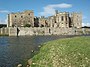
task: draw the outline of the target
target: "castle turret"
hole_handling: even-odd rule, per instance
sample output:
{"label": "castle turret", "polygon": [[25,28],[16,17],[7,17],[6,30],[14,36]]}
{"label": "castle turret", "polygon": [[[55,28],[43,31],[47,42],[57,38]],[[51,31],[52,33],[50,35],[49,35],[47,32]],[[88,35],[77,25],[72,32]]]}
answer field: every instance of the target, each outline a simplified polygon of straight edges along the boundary
{"label": "castle turret", "polygon": [[71,23],[73,27],[80,28],[82,27],[82,13],[78,13],[74,12],[71,14],[71,22],[73,23]]}
{"label": "castle turret", "polygon": [[58,10],[55,10],[55,13],[58,14],[59,13]]}

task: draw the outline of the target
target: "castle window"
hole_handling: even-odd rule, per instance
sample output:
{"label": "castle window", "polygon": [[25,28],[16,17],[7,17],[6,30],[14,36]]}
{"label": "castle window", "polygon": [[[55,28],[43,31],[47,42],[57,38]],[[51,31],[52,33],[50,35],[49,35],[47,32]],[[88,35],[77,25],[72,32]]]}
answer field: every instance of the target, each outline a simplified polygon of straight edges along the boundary
{"label": "castle window", "polygon": [[66,20],[67,22],[67,18],[66,16]]}
{"label": "castle window", "polygon": [[61,20],[63,21],[63,16],[61,16]]}
{"label": "castle window", "polygon": [[23,16],[20,17],[23,18]]}
{"label": "castle window", "polygon": [[30,14],[31,13],[27,14],[30,15]]}
{"label": "castle window", "polygon": [[56,20],[55,23],[57,23]]}
{"label": "castle window", "polygon": [[16,14],[15,17],[17,17]]}

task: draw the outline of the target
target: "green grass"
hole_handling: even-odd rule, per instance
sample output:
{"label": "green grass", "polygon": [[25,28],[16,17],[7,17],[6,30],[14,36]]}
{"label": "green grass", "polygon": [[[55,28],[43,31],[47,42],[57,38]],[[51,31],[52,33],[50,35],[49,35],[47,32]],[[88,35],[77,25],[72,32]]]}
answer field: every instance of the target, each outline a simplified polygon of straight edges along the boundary
{"label": "green grass", "polygon": [[44,44],[41,48],[39,53],[32,58],[32,62],[31,67],[89,67],[90,65],[90,37],[76,37],[72,38],[69,38],[63,39],[52,41],[45,43]]}
{"label": "green grass", "polygon": [[0,36],[9,36],[9,34],[0,34]]}

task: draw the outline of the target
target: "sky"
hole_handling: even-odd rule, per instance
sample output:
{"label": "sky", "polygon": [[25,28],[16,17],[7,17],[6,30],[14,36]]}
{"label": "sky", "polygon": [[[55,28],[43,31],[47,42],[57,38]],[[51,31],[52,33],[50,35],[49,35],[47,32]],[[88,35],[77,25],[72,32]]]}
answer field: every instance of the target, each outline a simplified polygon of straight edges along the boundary
{"label": "sky", "polygon": [[85,26],[90,26],[90,18],[89,20],[90,16],[90,12],[89,14],[90,10],[90,0],[0,0],[0,24],[6,24],[7,22],[7,14],[11,13],[12,12],[23,12],[25,10],[33,10],[34,12],[34,16],[47,16],[45,17],[53,15],[55,12],[55,10],[59,10],[59,12],[65,12],[63,11],[68,12],[81,12],[83,17],[82,16],[83,21],[82,25]]}

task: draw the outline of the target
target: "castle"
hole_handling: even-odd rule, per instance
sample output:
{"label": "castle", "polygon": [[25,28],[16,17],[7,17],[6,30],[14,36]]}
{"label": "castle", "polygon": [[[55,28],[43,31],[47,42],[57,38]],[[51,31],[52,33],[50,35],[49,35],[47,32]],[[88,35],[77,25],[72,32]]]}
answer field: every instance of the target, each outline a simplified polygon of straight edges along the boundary
{"label": "castle", "polygon": [[34,14],[33,10],[26,10],[26,11],[14,13],[8,14],[8,27],[14,27],[18,26],[19,27],[23,27],[28,24],[30,27],[51,27],[58,28],[56,27],[65,28],[70,28],[74,27],[77,28],[81,28],[82,26],[82,14],[80,13],[72,12],[74,13],[64,12],[58,12],[58,11],[57,9],[55,15],[47,17],[42,16],[40,17],[35,17]]}
{"label": "castle", "polygon": [[[82,13],[72,12],[73,13],[65,12],[60,12],[57,10],[56,10],[54,15],[46,17],[45,16],[37,17],[34,16],[34,11],[32,10],[24,10],[26,11],[13,13],[8,14],[8,23],[6,28],[0,28],[0,35],[6,35],[13,36],[17,36],[17,31],[18,33],[19,37],[20,36],[24,36],[28,35],[26,36],[35,35],[79,35],[86,34],[90,34],[90,29],[82,28]],[[18,27],[19,31],[19,33],[17,30]]]}

